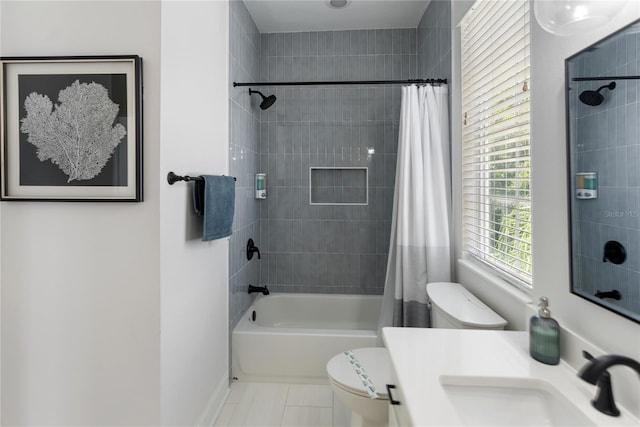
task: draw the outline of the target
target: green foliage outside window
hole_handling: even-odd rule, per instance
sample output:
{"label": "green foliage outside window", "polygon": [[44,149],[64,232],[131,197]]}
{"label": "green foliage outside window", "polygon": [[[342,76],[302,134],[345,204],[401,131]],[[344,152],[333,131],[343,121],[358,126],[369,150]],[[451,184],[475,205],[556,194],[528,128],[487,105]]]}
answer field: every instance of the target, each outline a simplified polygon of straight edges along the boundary
{"label": "green foliage outside window", "polygon": [[524,131],[522,138],[508,144],[499,147],[500,153],[489,156],[489,217],[491,232],[492,257],[512,267],[525,272],[531,274],[531,211],[530,194],[529,147],[528,132]]}

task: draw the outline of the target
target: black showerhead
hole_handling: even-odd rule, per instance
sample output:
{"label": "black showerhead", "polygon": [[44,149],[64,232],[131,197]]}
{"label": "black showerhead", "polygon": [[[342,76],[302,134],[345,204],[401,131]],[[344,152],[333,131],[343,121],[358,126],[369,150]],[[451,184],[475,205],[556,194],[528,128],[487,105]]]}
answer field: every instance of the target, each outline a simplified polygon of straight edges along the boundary
{"label": "black showerhead", "polygon": [[261,101],[260,107],[262,110],[266,110],[274,104],[276,100],[276,96],[275,95],[271,95],[266,97],[260,92],[255,90],[249,89],[249,91],[250,95],[255,93],[259,94],[262,98],[262,103]]}
{"label": "black showerhead", "polygon": [[600,91],[605,88],[612,90],[616,88],[616,82],[612,82],[607,85],[602,86],[595,91],[589,90],[583,91],[579,96],[580,101],[587,105],[594,106],[600,105],[603,102],[604,98]]}

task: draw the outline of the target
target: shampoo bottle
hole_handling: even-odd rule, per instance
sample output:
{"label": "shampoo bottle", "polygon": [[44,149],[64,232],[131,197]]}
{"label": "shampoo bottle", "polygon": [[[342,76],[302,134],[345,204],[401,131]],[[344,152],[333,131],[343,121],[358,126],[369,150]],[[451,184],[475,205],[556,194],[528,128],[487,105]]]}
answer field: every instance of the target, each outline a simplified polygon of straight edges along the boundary
{"label": "shampoo bottle", "polygon": [[532,316],[530,320],[529,330],[530,340],[529,344],[530,354],[533,358],[545,364],[554,365],[558,364],[560,359],[560,330],[558,322],[551,317],[548,307],[548,299],[545,297],[540,297],[538,307],[538,315]]}

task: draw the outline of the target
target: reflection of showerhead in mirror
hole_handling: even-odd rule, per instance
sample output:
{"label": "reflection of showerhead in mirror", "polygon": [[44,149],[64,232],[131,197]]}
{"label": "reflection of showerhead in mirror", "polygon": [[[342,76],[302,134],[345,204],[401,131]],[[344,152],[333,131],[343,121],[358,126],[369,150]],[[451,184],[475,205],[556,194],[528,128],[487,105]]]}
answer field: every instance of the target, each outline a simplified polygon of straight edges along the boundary
{"label": "reflection of showerhead in mirror", "polygon": [[616,85],[615,81],[603,86],[594,91],[592,90],[587,90],[582,92],[579,96],[580,101],[587,105],[594,106],[600,105],[604,101],[604,96],[599,92],[605,88],[611,90],[615,89]]}
{"label": "reflection of showerhead in mirror", "polygon": [[266,110],[274,104],[276,100],[276,96],[275,95],[265,96],[260,92],[255,90],[249,89],[249,91],[250,95],[255,93],[259,94],[262,98],[262,103],[261,101],[260,107],[262,110]]}

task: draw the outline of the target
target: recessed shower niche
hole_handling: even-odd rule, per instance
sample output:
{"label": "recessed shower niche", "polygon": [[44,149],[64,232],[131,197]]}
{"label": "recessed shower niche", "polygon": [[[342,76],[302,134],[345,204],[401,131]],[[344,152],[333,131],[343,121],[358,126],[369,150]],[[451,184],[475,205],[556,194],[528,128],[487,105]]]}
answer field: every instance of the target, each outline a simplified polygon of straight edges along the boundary
{"label": "recessed shower niche", "polygon": [[310,205],[368,205],[368,167],[310,167]]}

